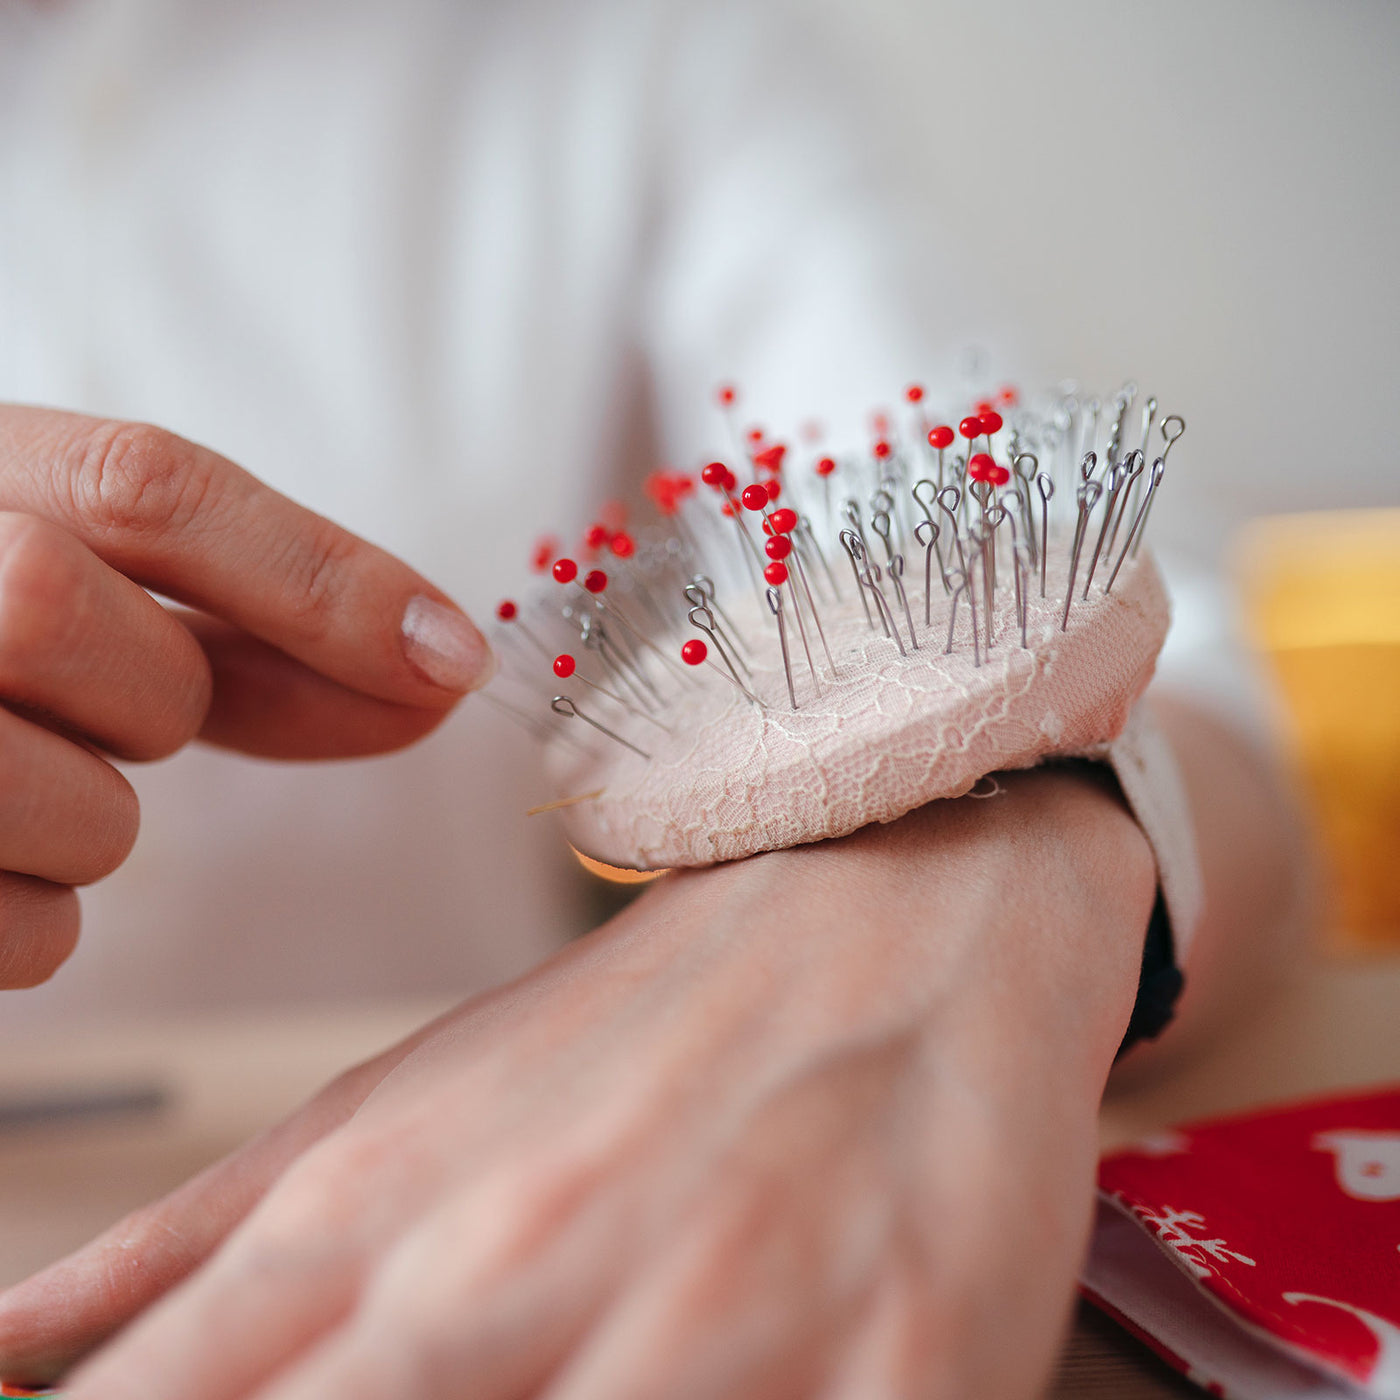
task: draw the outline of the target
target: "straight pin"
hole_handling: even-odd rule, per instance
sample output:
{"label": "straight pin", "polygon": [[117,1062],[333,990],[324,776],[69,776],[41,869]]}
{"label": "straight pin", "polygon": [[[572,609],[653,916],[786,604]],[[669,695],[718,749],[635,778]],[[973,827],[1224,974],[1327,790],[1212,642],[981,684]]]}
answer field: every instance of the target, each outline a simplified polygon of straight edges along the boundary
{"label": "straight pin", "polygon": [[650,760],[652,756],[647,752],[591,717],[579,709],[571,697],[564,695],[556,695],[551,701],[551,708],[556,714],[580,719],[602,733],[645,759]]}

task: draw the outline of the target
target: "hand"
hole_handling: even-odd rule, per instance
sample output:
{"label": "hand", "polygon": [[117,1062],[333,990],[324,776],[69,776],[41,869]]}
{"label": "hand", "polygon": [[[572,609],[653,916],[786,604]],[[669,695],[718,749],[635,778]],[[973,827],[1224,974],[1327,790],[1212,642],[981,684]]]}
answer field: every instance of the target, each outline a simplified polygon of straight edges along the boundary
{"label": "hand", "polygon": [[367,1400],[387,1394],[565,1400],[667,1400],[1033,1395],[1053,1355],[1089,1221],[1098,1097],[1131,1006],[1155,878],[1148,846],[1114,798],[1083,777],[1039,771],[1006,779],[1007,796],[944,803],[848,839],[662,880],[619,917],[518,983],[473,1002],[330,1087],[297,1117],[0,1301],[0,1373],[19,1381],[48,1380],[162,1294],[168,1295],[71,1379],[71,1400]]}
{"label": "hand", "polygon": [[[487,678],[486,646],[468,619],[407,566],[272,491],[222,457],[156,429],[34,409],[0,407],[0,961],[0,987],[29,986],[50,976],[76,942],[78,913],[74,888],[111,872],[130,852],[138,822],[137,798],[125,779],[94,750],[133,760],[165,757],[195,736],[267,756],[312,757],[372,753],[407,744],[435,726],[464,691]],[[178,614],[156,603],[147,587],[201,611]]]}

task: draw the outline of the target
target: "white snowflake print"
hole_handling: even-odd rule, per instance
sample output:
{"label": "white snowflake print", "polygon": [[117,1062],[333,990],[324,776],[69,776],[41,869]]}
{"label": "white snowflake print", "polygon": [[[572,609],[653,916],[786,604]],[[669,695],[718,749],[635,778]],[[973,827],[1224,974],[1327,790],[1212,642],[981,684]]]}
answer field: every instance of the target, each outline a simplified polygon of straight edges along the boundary
{"label": "white snowflake print", "polygon": [[1218,1272],[1209,1261],[1220,1263],[1232,1261],[1252,1267],[1257,1264],[1255,1260],[1229,1248],[1223,1238],[1205,1238],[1206,1222],[1200,1214],[1167,1206],[1158,1212],[1147,1206],[1133,1206],[1133,1213],[1153,1230],[1161,1242],[1176,1252],[1196,1277],[1205,1278]]}

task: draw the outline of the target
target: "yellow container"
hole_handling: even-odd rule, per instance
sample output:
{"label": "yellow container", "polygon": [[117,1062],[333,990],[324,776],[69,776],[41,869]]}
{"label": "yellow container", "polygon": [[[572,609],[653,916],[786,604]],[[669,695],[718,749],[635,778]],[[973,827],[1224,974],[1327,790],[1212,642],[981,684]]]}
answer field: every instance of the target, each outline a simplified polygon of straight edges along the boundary
{"label": "yellow container", "polygon": [[1331,872],[1337,926],[1362,943],[1400,945],[1400,509],[1297,514],[1256,520],[1241,534],[1237,558],[1247,625],[1278,680],[1291,744],[1310,799]]}

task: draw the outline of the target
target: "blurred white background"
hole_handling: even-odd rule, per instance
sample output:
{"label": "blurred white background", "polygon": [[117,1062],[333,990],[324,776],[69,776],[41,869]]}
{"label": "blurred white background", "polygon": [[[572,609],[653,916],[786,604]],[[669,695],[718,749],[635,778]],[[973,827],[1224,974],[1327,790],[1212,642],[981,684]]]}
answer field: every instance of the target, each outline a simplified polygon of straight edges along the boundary
{"label": "blurred white background", "polygon": [[[961,260],[1023,327],[1029,363],[1110,391],[1127,374],[1190,423],[1178,454],[1208,469],[1213,508],[1199,513],[1201,553],[1213,556],[1237,520],[1253,514],[1324,506],[1400,503],[1396,413],[1400,392],[1400,7],[1386,0],[1310,3],[1306,0],[1073,0],[951,5],[905,0],[816,0],[868,55],[871,92],[891,91],[903,108],[910,146],[894,158],[929,164],[929,202]],[[1192,510],[1180,493],[1163,493],[1163,513]]]}

